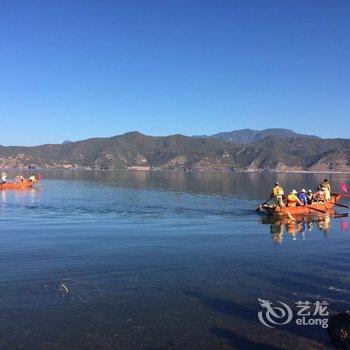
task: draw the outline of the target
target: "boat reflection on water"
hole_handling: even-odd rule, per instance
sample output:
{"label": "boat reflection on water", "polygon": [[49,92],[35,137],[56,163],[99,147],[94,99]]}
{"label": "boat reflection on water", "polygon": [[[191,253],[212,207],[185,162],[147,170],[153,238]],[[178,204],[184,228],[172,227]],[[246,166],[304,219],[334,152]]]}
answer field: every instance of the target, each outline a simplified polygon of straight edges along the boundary
{"label": "boat reflection on water", "polygon": [[28,197],[32,203],[36,200],[37,200],[38,196],[42,190],[42,187],[28,187],[26,188],[17,189],[5,190],[0,190],[0,204],[4,204],[7,203],[9,197],[15,201],[13,202],[20,203],[22,200],[25,204],[24,200]]}
{"label": "boat reflection on water", "polygon": [[[319,231],[323,233],[326,238],[329,231],[331,227],[332,220],[336,218],[343,218],[348,216],[348,214],[338,214],[334,212],[334,213],[327,215],[317,216],[319,215],[311,216],[295,217],[296,220],[292,220],[288,218],[276,218],[267,216],[263,216],[260,221],[261,224],[268,224],[270,228],[271,238],[277,245],[283,242],[286,234],[294,240],[300,239],[305,240],[308,234],[312,231]],[[336,221],[339,223],[341,231],[345,231],[349,228],[346,221]]]}

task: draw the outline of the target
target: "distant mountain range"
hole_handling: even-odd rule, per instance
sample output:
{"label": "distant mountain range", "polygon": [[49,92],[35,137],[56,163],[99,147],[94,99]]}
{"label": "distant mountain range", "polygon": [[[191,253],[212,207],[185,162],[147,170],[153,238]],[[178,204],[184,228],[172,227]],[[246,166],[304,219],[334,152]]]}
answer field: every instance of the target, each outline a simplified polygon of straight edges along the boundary
{"label": "distant mountain range", "polygon": [[274,136],[286,139],[294,137],[305,137],[320,138],[316,136],[301,134],[297,133],[292,130],[288,129],[274,128],[269,129],[259,130],[246,129],[238,130],[228,132],[223,132],[208,136],[195,136],[198,137],[209,137],[217,139],[217,140],[234,142],[244,144],[250,144],[261,140],[268,136]]}
{"label": "distant mountain range", "polygon": [[324,139],[314,136],[299,134],[287,129],[267,129],[262,131],[246,129],[206,136],[197,136],[191,137],[180,135],[174,135],[162,137],[147,136],[138,132],[131,132],[109,138],[95,138],[74,142],[65,142],[61,144],[50,144],[33,147],[10,147],[0,146],[0,168],[59,168],[104,169],[165,170],[234,171],[258,171],[263,170],[286,171],[350,171],[350,139]]}

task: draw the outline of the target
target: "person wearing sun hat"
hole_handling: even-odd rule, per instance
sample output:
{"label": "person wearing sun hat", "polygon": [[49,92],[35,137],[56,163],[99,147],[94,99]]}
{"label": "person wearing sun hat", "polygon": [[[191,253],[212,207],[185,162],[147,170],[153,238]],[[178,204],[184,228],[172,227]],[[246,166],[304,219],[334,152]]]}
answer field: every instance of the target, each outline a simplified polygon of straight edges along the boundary
{"label": "person wearing sun hat", "polygon": [[6,183],[7,181],[7,174],[3,172],[1,176],[1,183]]}
{"label": "person wearing sun hat", "polygon": [[287,207],[296,207],[298,205],[302,206],[303,205],[299,198],[298,197],[298,193],[294,188],[287,197]]}
{"label": "person wearing sun hat", "polygon": [[308,199],[306,194],[306,190],[304,189],[302,189],[300,193],[298,195],[299,200],[300,200],[303,205],[307,205],[308,203]]}

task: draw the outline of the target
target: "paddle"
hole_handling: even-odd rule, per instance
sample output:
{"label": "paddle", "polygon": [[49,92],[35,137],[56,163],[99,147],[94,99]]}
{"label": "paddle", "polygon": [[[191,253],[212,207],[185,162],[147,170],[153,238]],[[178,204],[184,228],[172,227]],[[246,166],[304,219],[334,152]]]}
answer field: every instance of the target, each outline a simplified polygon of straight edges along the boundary
{"label": "paddle", "polygon": [[331,203],[340,207],[349,208],[349,206],[343,204],[335,203],[331,202]]}
{"label": "paddle", "polygon": [[259,204],[256,210],[256,211],[260,211],[264,209],[262,207],[268,203],[272,198],[270,197],[268,200],[260,205]]}
{"label": "paddle", "polygon": [[345,214],[340,214],[332,215],[332,218],[339,218],[348,217],[348,213],[343,213]]}
{"label": "paddle", "polygon": [[290,213],[285,205],[284,207],[288,216],[290,220],[297,221]]}
{"label": "paddle", "polygon": [[316,209],[316,208],[310,206],[309,208],[312,210],[314,210],[325,214],[327,212],[325,211],[320,209]]}
{"label": "paddle", "polygon": [[262,206],[267,204],[272,198],[269,198],[267,201],[261,204]]}

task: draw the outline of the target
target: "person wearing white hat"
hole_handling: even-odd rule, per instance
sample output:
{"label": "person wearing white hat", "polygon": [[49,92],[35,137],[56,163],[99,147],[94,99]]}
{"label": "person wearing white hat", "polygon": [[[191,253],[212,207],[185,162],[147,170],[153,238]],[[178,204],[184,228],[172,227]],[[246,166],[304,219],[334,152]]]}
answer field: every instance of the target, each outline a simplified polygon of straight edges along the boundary
{"label": "person wearing white hat", "polygon": [[35,175],[33,173],[29,178],[30,181],[35,182],[37,180]]}
{"label": "person wearing white hat", "polygon": [[7,181],[7,174],[3,172],[1,178],[1,183],[6,183]]}
{"label": "person wearing white hat", "polygon": [[306,194],[306,190],[304,189],[302,189],[300,193],[298,195],[299,200],[300,200],[303,205],[307,205],[308,203],[308,199]]}
{"label": "person wearing white hat", "polygon": [[302,206],[303,205],[297,195],[298,195],[298,193],[294,188],[287,197],[287,207],[296,207],[298,205]]}

